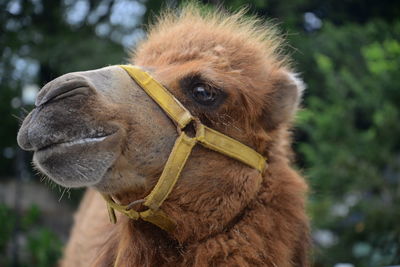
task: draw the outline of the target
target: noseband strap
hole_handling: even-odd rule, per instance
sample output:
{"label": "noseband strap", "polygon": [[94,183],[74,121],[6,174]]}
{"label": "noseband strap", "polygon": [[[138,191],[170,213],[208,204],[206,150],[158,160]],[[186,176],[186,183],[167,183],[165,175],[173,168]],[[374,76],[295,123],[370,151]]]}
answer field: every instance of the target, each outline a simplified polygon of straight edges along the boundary
{"label": "noseband strap", "polygon": [[[179,135],[169,156],[162,173],[157,183],[149,195],[145,197],[143,205],[147,207],[147,210],[140,212],[131,209],[130,205],[122,205],[117,203],[108,195],[102,194],[107,203],[110,219],[113,223],[117,222],[114,209],[135,220],[141,219],[152,223],[169,232],[173,230],[176,226],[175,222],[159,208],[171,192],[174,187],[187,160],[193,148],[196,144],[200,144],[205,147],[235,159],[257,170],[262,173],[267,165],[266,158],[251,148],[225,135],[202,124],[199,119],[195,117],[163,86],[159,83],[146,72],[137,66],[127,65],[120,65],[133,79],[162,109],[177,125]],[[190,137],[184,130],[191,124],[194,126],[195,133],[194,137]]]}

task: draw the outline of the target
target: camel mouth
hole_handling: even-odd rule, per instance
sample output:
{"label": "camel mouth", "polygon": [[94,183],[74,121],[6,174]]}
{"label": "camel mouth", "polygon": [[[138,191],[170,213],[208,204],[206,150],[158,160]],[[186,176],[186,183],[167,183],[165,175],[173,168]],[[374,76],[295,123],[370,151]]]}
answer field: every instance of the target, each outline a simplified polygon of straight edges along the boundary
{"label": "camel mouth", "polygon": [[78,145],[82,146],[95,144],[103,141],[108,137],[116,133],[114,132],[115,133],[101,135],[90,137],[79,138],[68,141],[64,141],[50,144],[44,146],[37,149],[35,152],[45,152],[53,150],[51,149],[63,148],[67,148]]}

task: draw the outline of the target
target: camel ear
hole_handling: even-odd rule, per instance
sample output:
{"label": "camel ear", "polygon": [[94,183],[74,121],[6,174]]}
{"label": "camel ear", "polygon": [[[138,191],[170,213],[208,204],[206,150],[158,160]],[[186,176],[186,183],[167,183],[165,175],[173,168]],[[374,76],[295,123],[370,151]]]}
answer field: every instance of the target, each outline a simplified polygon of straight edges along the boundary
{"label": "camel ear", "polygon": [[303,82],[296,73],[289,72],[279,73],[272,83],[272,88],[271,93],[268,94],[265,103],[262,116],[266,130],[272,130],[276,128],[283,123],[290,122],[297,110],[299,106],[303,92],[305,88],[305,84]]}

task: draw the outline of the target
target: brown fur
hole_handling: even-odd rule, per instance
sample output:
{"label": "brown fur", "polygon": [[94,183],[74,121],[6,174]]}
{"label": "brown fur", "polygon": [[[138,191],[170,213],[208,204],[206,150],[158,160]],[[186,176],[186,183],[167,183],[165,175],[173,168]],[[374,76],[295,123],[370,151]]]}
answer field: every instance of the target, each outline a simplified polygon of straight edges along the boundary
{"label": "brown fur", "polygon": [[[304,181],[290,166],[290,136],[288,129],[300,97],[299,90],[288,75],[290,68],[285,57],[280,54],[281,42],[273,27],[262,25],[254,19],[244,19],[242,12],[229,16],[214,12],[202,14],[194,7],[187,7],[178,17],[169,12],[161,18],[157,24],[151,27],[147,39],[140,44],[132,58],[133,63],[148,68],[180,101],[206,124],[252,147],[268,158],[269,167],[262,175],[263,181],[261,187],[256,187],[259,172],[234,160],[196,145],[178,184],[161,208],[177,222],[178,226],[174,232],[167,233],[148,223],[141,221],[132,221],[120,215],[116,226],[107,223],[104,203],[93,191],[89,191],[76,217],[75,224],[62,266],[112,266],[118,257],[118,266],[308,266],[309,228],[304,206],[307,187]],[[195,74],[204,77],[215,86],[224,88],[228,95],[226,101],[216,110],[208,111],[197,107],[183,94],[179,84],[179,79]],[[149,192],[133,193],[129,191],[115,195],[121,202],[127,203]],[[151,178],[151,184],[155,185],[159,172]]]}

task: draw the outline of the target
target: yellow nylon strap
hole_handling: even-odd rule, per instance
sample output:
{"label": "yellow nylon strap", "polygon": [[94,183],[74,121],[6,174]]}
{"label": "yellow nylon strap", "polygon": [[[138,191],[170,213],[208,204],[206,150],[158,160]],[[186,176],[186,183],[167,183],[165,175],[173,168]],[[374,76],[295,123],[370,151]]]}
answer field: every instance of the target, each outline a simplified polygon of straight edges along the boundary
{"label": "yellow nylon strap", "polygon": [[172,190],[177,181],[184,166],[193,148],[196,143],[196,139],[188,137],[183,131],[176,141],[174,146],[172,150],[162,173],[157,183],[154,188],[151,192],[145,199],[146,200],[144,204],[151,209],[157,210],[168,196]]}
{"label": "yellow nylon strap", "polygon": [[122,213],[128,217],[134,220],[138,220],[139,218],[145,221],[152,223],[162,229],[170,233],[176,226],[175,222],[174,222],[161,210],[153,210],[149,209],[142,212],[138,212],[131,209],[127,211],[127,205],[123,205],[116,203],[109,195],[102,194],[102,195],[106,202],[110,220],[112,223],[116,223],[116,218],[114,209]]}
{"label": "yellow nylon strap", "polygon": [[249,147],[241,143],[234,139],[229,137],[202,124],[200,124],[197,130],[197,134],[196,139],[204,146],[210,149],[218,152],[233,158],[240,161],[245,164],[250,166],[256,169],[262,173],[266,166],[266,159],[260,154],[255,151]]}
{"label": "yellow nylon strap", "polygon": [[116,218],[115,215],[114,210],[116,210],[124,214],[130,218],[136,220],[140,218],[139,212],[136,211],[131,209],[127,211],[127,207],[128,206],[115,203],[113,199],[109,196],[104,194],[102,194],[103,198],[106,200],[110,218],[110,220],[114,223],[116,222]]}
{"label": "yellow nylon strap", "polygon": [[149,209],[140,213],[140,218],[145,221],[149,222],[168,232],[172,232],[176,227],[176,223],[172,220],[161,210],[153,210]]}
{"label": "yellow nylon strap", "polygon": [[127,210],[127,205],[116,204],[111,197],[107,195],[102,195],[106,201],[110,219],[112,223],[116,223],[115,209],[116,210],[124,214],[130,218],[136,220],[140,218],[144,220],[152,223],[167,231],[172,231],[175,227],[175,223],[162,211],[158,209],[170,193],[175,185],[186,162],[190,154],[192,149],[196,143],[196,139],[188,137],[183,131],[176,141],[168,159],[166,163],[163,171],[157,183],[149,195],[145,199],[144,205],[151,208],[142,212],[138,212],[132,209]]}
{"label": "yellow nylon strap", "polygon": [[190,122],[194,122],[196,129],[196,137],[189,137],[183,130],[176,141],[167,161],[163,171],[156,185],[146,198],[144,203],[149,209],[142,212],[138,212],[131,209],[127,209],[127,206],[118,204],[109,196],[103,195],[107,203],[110,219],[114,224],[116,221],[115,210],[116,210],[135,220],[140,219],[150,222],[167,231],[172,231],[177,225],[162,211],[159,208],[171,192],[175,185],[179,177],[194,146],[198,143],[208,148],[233,158],[256,169],[262,173],[266,167],[266,159],[260,154],[251,148],[229,137],[202,124],[192,116],[188,110],[164,87],[155,80],[147,73],[138,67],[129,65],[120,65],[146,92],[168,115],[176,123],[182,131]]}
{"label": "yellow nylon strap", "polygon": [[157,103],[168,115],[172,120],[176,122],[181,129],[185,127],[188,123],[194,119],[188,110],[178,101],[175,98],[167,89],[160,84],[147,73],[138,67],[130,65],[120,65],[120,67],[127,71],[129,75],[133,78],[150,97],[157,102]]}

